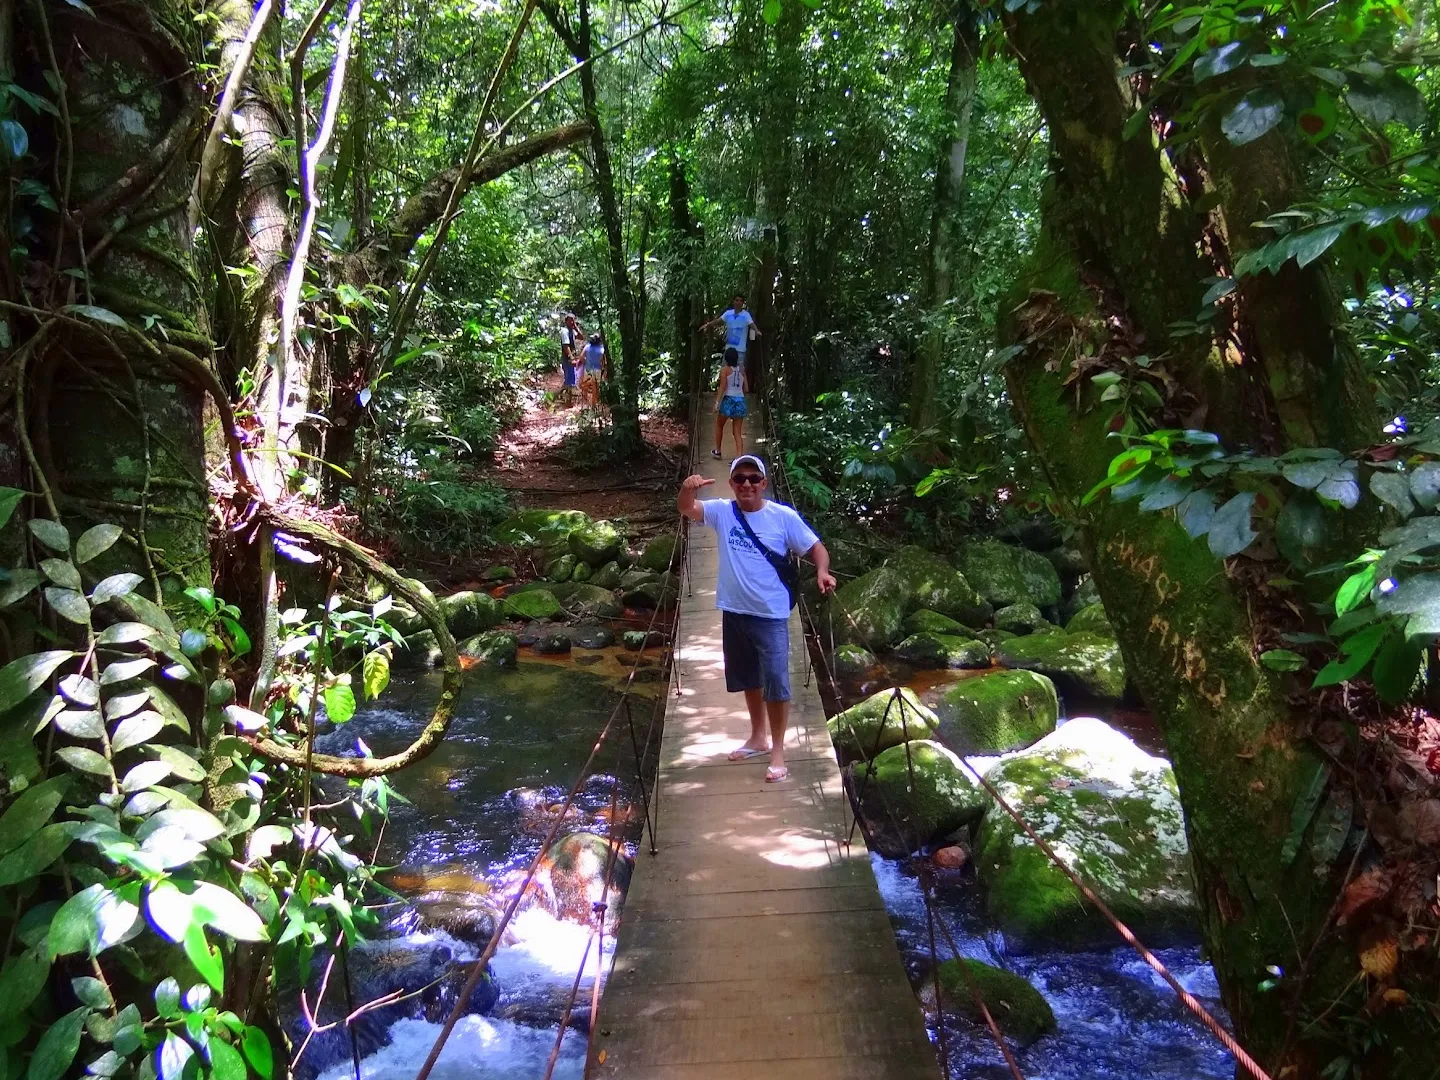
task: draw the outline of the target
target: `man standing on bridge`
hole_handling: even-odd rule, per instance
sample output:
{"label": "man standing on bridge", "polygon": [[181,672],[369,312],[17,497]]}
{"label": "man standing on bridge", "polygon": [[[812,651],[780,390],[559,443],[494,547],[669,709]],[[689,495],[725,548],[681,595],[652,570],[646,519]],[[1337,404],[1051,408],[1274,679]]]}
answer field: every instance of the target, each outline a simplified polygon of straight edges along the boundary
{"label": "man standing on bridge", "polygon": [[826,595],[836,588],[827,550],[794,508],[765,499],[768,476],[764,463],[754,455],[741,455],[730,464],[729,481],[735,500],[697,500],[695,492],[716,482],[697,473],[685,479],[679,492],[678,505],[682,515],[717,531],[719,564],[716,605],[722,612],[722,648],[728,692],[743,692],[751,723],[751,736],[728,756],[734,762],[769,753],[766,783],[787,780],[784,745],[790,695],[788,618],[800,585],[789,555],[804,555],[815,564],[818,590]]}

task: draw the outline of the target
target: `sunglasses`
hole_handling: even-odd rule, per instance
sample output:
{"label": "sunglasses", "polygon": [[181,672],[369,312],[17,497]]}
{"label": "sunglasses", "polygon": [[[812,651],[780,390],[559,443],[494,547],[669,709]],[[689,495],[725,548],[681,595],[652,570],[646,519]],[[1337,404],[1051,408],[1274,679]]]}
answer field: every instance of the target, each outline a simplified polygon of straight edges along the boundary
{"label": "sunglasses", "polygon": [[738,486],[741,485],[753,485],[757,486],[765,483],[765,478],[756,474],[740,474],[732,477],[731,482]]}

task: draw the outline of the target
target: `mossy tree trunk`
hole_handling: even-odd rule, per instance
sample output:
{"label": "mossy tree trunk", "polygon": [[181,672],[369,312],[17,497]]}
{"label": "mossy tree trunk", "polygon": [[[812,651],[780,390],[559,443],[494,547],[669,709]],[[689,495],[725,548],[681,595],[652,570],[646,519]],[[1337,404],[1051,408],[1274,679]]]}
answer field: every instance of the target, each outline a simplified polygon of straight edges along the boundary
{"label": "mossy tree trunk", "polygon": [[[1160,356],[1175,385],[1167,404],[1171,426],[1207,426],[1231,443],[1275,451],[1312,444],[1354,451],[1378,430],[1365,383],[1342,329],[1342,312],[1319,266],[1242,283],[1231,339],[1170,338],[1171,323],[1194,319],[1217,246],[1201,242],[1221,235],[1240,251],[1255,242],[1249,222],[1287,203],[1297,191],[1295,149],[1281,131],[1235,152],[1217,135],[1200,140],[1211,193],[1186,186],[1147,128],[1128,140],[1123,129],[1138,104],[1118,72],[1128,30],[1119,0],[1048,0],[1033,13],[1006,15],[1006,30],[1051,134],[1054,166],[1043,203],[1043,233],[1028,276],[1002,304],[1002,343],[1026,346],[1007,366],[1007,384],[1019,417],[1054,489],[1075,519],[1132,678],[1163,730],[1185,808],[1207,949],[1240,1040],[1274,1076],[1311,1077],[1335,1055],[1304,1022],[1325,1012],[1360,972],[1354,946],[1331,923],[1353,847],[1335,864],[1313,855],[1308,834],[1295,835],[1294,810],[1327,763],[1309,737],[1315,704],[1293,694],[1256,659],[1264,633],[1265,581],[1283,572],[1246,558],[1220,561],[1170,517],[1104,498],[1084,507],[1080,498],[1101,478],[1119,447],[1106,437],[1111,415],[1086,377],[1069,384],[1074,359],[1087,354]],[[1382,1059],[1423,1033],[1400,1023],[1365,1068],[1385,1069]],[[1271,965],[1288,973],[1278,990],[1265,992]]]}

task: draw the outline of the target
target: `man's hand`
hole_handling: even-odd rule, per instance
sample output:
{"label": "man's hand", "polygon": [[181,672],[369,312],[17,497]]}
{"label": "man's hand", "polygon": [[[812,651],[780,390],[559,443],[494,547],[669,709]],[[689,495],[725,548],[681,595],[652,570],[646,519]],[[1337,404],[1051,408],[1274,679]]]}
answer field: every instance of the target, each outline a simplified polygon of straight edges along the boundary
{"label": "man's hand", "polygon": [[703,510],[696,501],[696,492],[700,489],[715,483],[713,479],[707,478],[699,474],[692,474],[682,482],[677,502],[680,513],[691,520],[702,521],[704,516]]}
{"label": "man's hand", "polygon": [[692,474],[682,482],[682,492],[687,491],[693,492],[706,486],[713,485],[716,481],[710,478],[707,478],[700,474]]}
{"label": "man's hand", "polygon": [[817,574],[816,578],[819,591],[822,595],[827,595],[834,592],[837,586],[837,582],[834,576],[825,570],[817,570]]}

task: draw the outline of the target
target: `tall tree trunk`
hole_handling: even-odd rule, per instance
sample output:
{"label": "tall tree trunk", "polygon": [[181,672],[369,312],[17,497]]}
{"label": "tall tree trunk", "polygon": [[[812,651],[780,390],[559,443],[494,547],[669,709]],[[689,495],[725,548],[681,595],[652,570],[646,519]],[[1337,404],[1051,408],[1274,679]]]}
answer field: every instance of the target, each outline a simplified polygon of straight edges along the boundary
{"label": "tall tree trunk", "polygon": [[909,389],[911,426],[918,428],[928,427],[937,419],[940,378],[949,321],[945,309],[953,294],[953,259],[959,244],[959,227],[964,200],[966,159],[976,90],[979,40],[976,18],[968,0],[959,0],[955,8],[943,123],[938,140],[925,289],[927,323],[913,362]]}
{"label": "tall tree trunk", "polygon": [[667,287],[672,310],[674,339],[673,348],[678,403],[687,415],[691,404],[690,397],[695,390],[694,382],[701,374],[699,363],[698,315],[697,278],[699,230],[690,208],[690,190],[685,161],[673,149],[669,160],[671,265],[667,278]]}
{"label": "tall tree trunk", "polygon": [[[639,387],[643,353],[643,329],[628,269],[628,259],[610,149],[601,119],[593,64],[587,63],[579,71],[583,108],[588,129],[596,196],[606,237],[609,268],[621,339],[620,394],[612,405],[615,436],[620,443],[637,449],[642,444],[639,423]],[[577,62],[589,61],[593,47],[589,0],[579,0],[577,17],[574,27],[554,3],[541,3],[541,10]]]}
{"label": "tall tree trunk", "polygon": [[[1121,0],[1049,0],[1032,14],[1007,14],[1005,28],[1052,135],[1055,169],[1043,202],[1043,230],[1030,274],[1002,305],[1002,340],[1026,345],[1005,371],[1015,408],[1052,484],[1074,517],[1132,677],[1163,731],[1184,806],[1207,949],[1240,1041],[1277,1076],[1312,1078],[1335,1051],[1321,1051],[1302,1021],[1327,1012],[1359,975],[1353,945],[1330,924],[1354,847],[1333,863],[1316,851],[1294,809],[1327,778],[1328,762],[1309,738],[1317,703],[1293,692],[1255,659],[1266,635],[1268,567],[1248,559],[1218,560],[1170,517],[1106,499],[1082,507],[1081,498],[1106,473],[1108,415],[1088,381],[1068,382],[1075,357],[1109,350],[1164,354],[1164,367],[1189,398],[1183,405],[1233,442],[1277,450],[1320,443],[1351,451],[1374,429],[1374,411],[1321,270],[1243,285],[1241,315],[1254,346],[1242,356],[1204,340],[1168,338],[1167,325],[1193,316],[1207,270],[1198,254],[1204,217],[1176,191],[1169,163],[1148,134],[1126,140],[1124,126],[1136,106],[1117,74],[1116,38],[1125,29]],[[1243,248],[1259,205],[1286,205],[1288,134],[1278,132],[1236,153],[1212,138],[1203,143],[1230,240]],[[1383,1057],[1419,1037],[1391,1026]],[[1288,973],[1278,992],[1266,993],[1268,969],[1278,966]]]}

